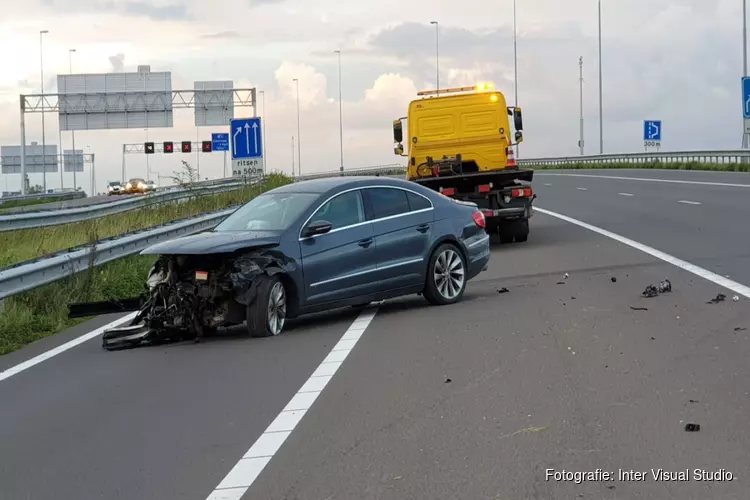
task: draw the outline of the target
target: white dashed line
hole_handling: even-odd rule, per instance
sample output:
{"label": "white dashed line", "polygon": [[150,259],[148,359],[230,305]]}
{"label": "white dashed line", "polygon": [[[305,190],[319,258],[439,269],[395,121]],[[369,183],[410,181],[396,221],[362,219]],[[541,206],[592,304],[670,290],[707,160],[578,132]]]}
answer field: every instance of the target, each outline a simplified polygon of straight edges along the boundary
{"label": "white dashed line", "polygon": [[626,196],[630,197],[634,196],[634,194],[628,193],[617,193],[622,196]]}
{"label": "white dashed line", "polygon": [[9,378],[53,357],[94,338],[100,335],[106,330],[123,324],[130,321],[135,317],[137,313],[133,312],[117,320],[89,332],[50,350],[36,356],[28,360],[11,367],[0,373],[0,382]]}
{"label": "white dashed line", "polygon": [[552,186],[552,184],[550,183],[544,183],[544,186]]}
{"label": "white dashed line", "polygon": [[537,172],[535,176],[553,176],[576,177],[591,178],[610,179],[636,181],[655,182],[667,183],[688,184],[714,186],[750,188],[750,184],[725,183],[719,182],[690,181],[684,180],[661,179],[647,178],[631,177],[617,176],[601,175],[583,174],[567,174],[545,173]]}
{"label": "white dashed line", "polygon": [[361,337],[377,313],[377,309],[371,309],[361,313],[322,362],[285,407],[244,455],[235,465],[206,500],[239,500],[248,490],[313,404]]}
{"label": "white dashed line", "polygon": [[688,204],[693,205],[701,205],[701,202],[690,201],[686,200],[679,200],[678,203]]}
{"label": "white dashed line", "polygon": [[709,281],[743,296],[750,298],[750,287],[734,281],[666,253],[625,237],[579,220],[554,212],[537,207],[535,207],[535,211],[569,222],[629,246],[698,276]]}
{"label": "white dashed line", "polygon": [[586,191],[587,191],[587,188],[583,187],[577,187],[577,190]]}

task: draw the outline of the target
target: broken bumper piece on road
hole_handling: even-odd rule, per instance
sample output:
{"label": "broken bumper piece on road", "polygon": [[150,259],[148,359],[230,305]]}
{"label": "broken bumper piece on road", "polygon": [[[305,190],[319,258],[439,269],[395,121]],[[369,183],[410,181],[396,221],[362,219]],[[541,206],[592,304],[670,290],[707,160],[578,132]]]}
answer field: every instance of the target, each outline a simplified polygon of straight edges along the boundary
{"label": "broken bumper piece on road", "polygon": [[150,330],[145,323],[138,323],[140,324],[112,328],[105,331],[102,337],[102,347],[107,350],[111,350],[136,347],[150,340]]}

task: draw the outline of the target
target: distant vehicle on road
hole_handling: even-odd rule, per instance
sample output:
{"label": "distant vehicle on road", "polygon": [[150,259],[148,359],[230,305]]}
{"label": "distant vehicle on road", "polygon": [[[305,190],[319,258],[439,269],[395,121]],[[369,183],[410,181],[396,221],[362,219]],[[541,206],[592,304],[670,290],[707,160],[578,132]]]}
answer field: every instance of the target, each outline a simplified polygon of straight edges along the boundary
{"label": "distant vehicle on road", "polygon": [[125,186],[124,192],[127,194],[142,193],[146,193],[148,190],[148,185],[144,179],[140,178],[134,178],[129,180]]}
{"label": "distant vehicle on road", "polygon": [[156,185],[154,181],[153,180],[149,180],[148,182],[147,180],[147,189],[150,193],[151,192],[156,190]]}
{"label": "distant vehicle on road", "polygon": [[490,238],[485,229],[485,217],[475,204],[453,200],[421,185],[398,179],[366,177],[337,177],[299,182],[276,188],[251,200],[211,230],[154,245],[140,253],[159,256],[147,279],[147,295],[115,302],[72,305],[70,311],[71,318],[126,311],[139,311],[130,326],[109,330],[103,336],[103,346],[108,349],[159,340],[198,339],[218,327],[246,323],[248,334],[256,338],[280,334],[288,318],[348,306],[363,307],[371,302],[412,294],[422,294],[431,304],[446,305],[461,300],[468,282],[486,268],[490,259]]}
{"label": "distant vehicle on road", "polygon": [[123,193],[124,191],[123,187],[120,181],[113,181],[108,183],[107,188],[107,194],[110,195],[118,195]]}

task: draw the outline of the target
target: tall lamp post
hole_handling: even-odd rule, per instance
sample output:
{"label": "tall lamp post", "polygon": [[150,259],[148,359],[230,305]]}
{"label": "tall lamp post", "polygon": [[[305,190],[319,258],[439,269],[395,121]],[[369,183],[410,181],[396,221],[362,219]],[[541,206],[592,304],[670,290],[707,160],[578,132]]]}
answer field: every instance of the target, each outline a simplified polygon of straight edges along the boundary
{"label": "tall lamp post", "polygon": [[602,33],[601,10],[601,0],[598,0],[598,47],[599,69],[599,116],[600,154],[604,154],[603,143],[603,114],[602,69]]}
{"label": "tall lamp post", "polygon": [[[747,13],[746,0],[743,0],[743,47],[743,76],[746,77],[748,76],[748,69],[747,46]],[[745,126],[745,120],[743,120],[743,131],[742,148],[750,147],[750,137],[747,132]]]}
{"label": "tall lamp post", "polygon": [[[73,185],[74,192],[77,188],[77,177],[76,179],[77,160],[75,146],[75,134],[74,130],[71,130],[72,143],[73,161],[73,181],[74,187]],[[77,51],[74,47],[73,49],[69,49],[69,73],[72,74],[72,54]]]}
{"label": "tall lamp post", "polygon": [[334,50],[338,57],[338,78],[339,117],[340,141],[340,172],[344,172],[343,153],[343,131],[342,108],[342,96],[341,61],[341,50]]}
{"label": "tall lamp post", "polygon": [[[42,106],[41,116],[42,124],[42,159],[43,181],[43,191],[47,193],[46,176],[46,148],[45,125],[45,119],[44,106]],[[49,30],[40,30],[39,34],[40,36],[40,72],[41,80],[40,84],[41,88],[41,93],[44,94],[44,83],[43,60],[43,35],[49,33]]]}
{"label": "tall lamp post", "polygon": [[301,175],[301,149],[300,142],[301,144],[300,131],[300,118],[299,95],[299,80],[296,78],[292,80],[296,83],[296,90],[297,112],[297,142],[298,158],[297,167],[298,175]]}
{"label": "tall lamp post", "polygon": [[439,91],[440,87],[439,82],[439,25],[438,21],[431,21],[430,24],[435,25],[436,33],[436,89],[437,91],[436,95],[439,95]]}
{"label": "tall lamp post", "polygon": [[267,160],[266,137],[266,117],[265,113],[266,109],[265,104],[265,91],[261,90],[259,93],[261,94],[262,114],[261,113],[262,125],[262,143],[264,163],[264,168],[268,164]]}

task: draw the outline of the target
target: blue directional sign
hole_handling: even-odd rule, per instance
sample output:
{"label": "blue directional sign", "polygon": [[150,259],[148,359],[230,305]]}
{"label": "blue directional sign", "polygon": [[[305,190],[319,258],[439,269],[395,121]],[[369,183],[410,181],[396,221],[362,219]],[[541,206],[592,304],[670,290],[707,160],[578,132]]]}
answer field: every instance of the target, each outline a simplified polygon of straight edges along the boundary
{"label": "blue directional sign", "polygon": [[743,117],[746,119],[750,119],[750,77],[742,77],[742,83]]}
{"label": "blue directional sign", "polygon": [[644,120],[644,126],[643,141],[649,141],[660,142],[662,138],[662,120]]}
{"label": "blue directional sign", "polygon": [[255,118],[244,118],[231,120],[231,131],[230,133],[231,143],[232,160],[241,159],[258,158],[263,156],[262,135],[261,119],[257,117]]}
{"label": "blue directional sign", "polygon": [[229,133],[212,133],[212,151],[229,151]]}

